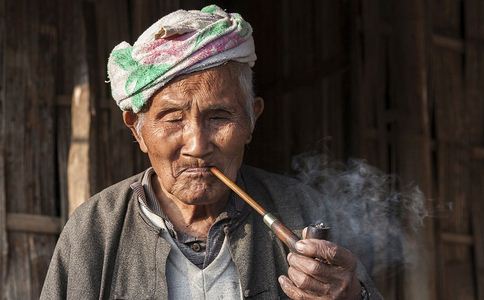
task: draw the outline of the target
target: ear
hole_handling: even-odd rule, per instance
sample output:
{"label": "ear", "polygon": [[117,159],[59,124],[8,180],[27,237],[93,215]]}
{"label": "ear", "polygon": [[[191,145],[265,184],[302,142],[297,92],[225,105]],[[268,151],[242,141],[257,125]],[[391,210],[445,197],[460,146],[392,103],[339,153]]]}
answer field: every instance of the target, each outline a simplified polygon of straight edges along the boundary
{"label": "ear", "polygon": [[264,109],[264,101],[262,97],[255,97],[254,102],[253,108],[254,112],[255,120],[256,122],[257,120],[262,113]]}
{"label": "ear", "polygon": [[[253,110],[255,118],[254,123],[254,128],[252,128],[252,130],[253,131],[255,127],[256,122],[262,113],[264,109],[264,101],[262,97],[255,97],[253,106]],[[251,142],[252,138],[252,132],[250,133],[248,140],[247,138],[246,144],[248,144]]]}
{"label": "ear", "polygon": [[143,138],[140,131],[140,134],[136,129],[136,125],[139,120],[138,119],[138,115],[134,113],[131,111],[124,111],[123,114],[123,120],[125,124],[131,131],[133,135],[137,141],[141,150],[145,153],[147,153],[147,148]]}

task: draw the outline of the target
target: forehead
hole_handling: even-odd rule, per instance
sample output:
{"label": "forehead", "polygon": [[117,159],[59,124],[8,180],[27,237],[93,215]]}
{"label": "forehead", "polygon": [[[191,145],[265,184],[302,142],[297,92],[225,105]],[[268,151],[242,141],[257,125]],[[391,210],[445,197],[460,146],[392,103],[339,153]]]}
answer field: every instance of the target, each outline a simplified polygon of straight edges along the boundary
{"label": "forehead", "polygon": [[189,104],[195,99],[199,106],[207,105],[217,103],[232,106],[238,106],[242,104],[244,100],[241,91],[238,72],[230,63],[228,64],[212,68],[198,72],[182,76],[174,80],[154,95],[151,106],[158,107],[167,105],[169,103]]}

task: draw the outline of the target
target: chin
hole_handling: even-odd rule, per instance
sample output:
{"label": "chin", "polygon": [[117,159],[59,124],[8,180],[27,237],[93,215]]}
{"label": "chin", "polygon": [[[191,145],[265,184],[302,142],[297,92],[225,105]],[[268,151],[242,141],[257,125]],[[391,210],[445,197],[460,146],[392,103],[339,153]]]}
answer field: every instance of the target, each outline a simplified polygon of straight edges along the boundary
{"label": "chin", "polygon": [[197,181],[174,188],[172,194],[177,197],[181,201],[190,205],[199,205],[212,203],[211,198],[211,190],[212,188],[210,184],[202,181],[197,180]]}

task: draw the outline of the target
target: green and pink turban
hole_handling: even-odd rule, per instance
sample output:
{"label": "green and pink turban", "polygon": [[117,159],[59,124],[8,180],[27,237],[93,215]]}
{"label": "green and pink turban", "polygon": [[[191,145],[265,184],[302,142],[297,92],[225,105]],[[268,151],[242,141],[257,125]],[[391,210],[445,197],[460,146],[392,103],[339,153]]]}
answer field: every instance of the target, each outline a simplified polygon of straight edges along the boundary
{"label": "green and pink turban", "polygon": [[217,66],[229,61],[235,61],[249,64],[252,68],[256,59],[251,26],[238,13],[228,13],[215,5],[211,5],[199,10],[178,10],[160,19],[146,30],[132,46],[126,42],[119,43],[111,52],[108,62],[108,74],[111,86],[112,96],[122,111],[140,112],[153,94],[175,77]]}

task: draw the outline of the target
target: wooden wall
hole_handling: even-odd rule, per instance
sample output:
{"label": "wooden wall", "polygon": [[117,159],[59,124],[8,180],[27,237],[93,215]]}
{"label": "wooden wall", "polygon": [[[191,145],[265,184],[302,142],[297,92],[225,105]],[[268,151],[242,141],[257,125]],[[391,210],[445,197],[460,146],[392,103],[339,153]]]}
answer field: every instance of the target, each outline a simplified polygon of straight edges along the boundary
{"label": "wooden wall", "polygon": [[352,131],[352,149],[356,155],[368,158],[370,162],[391,173],[397,174],[405,181],[415,181],[429,198],[427,205],[431,214],[420,237],[420,245],[424,246],[416,268],[407,269],[395,278],[377,278],[380,288],[389,299],[484,299],[483,288],[483,229],[482,216],[483,207],[482,190],[484,129],[484,95],[482,85],[483,28],[480,21],[484,16],[483,4],[479,1],[444,0],[417,1],[362,1],[354,5],[357,30],[355,34],[352,65],[355,69],[352,101],[358,121]]}
{"label": "wooden wall", "polygon": [[432,21],[429,26],[432,34],[432,46],[431,76],[433,80],[432,88],[429,93],[434,105],[436,161],[438,207],[450,207],[449,211],[436,221],[439,279],[439,289],[443,298],[475,299],[477,294],[480,299],[484,299],[484,277],[482,244],[483,240],[482,230],[484,226],[482,213],[483,201],[482,194],[473,192],[482,187],[482,157],[484,142],[484,104],[482,83],[484,79],[483,58],[484,28],[481,21],[484,16],[484,4],[480,1],[434,1],[430,3],[432,14]]}
{"label": "wooden wall", "polygon": [[124,40],[132,43],[139,34],[162,15],[179,8],[200,8],[209,3],[216,3],[229,10],[240,12],[253,26],[258,59],[255,69],[256,92],[266,100],[265,112],[259,121],[246,157],[247,163],[278,172],[288,172],[293,155],[310,150],[327,150],[336,158],[360,157],[390,173],[396,173],[406,182],[413,181],[420,186],[429,199],[428,207],[432,214],[419,238],[422,253],[414,268],[387,271],[374,278],[387,299],[484,299],[484,226],[483,176],[484,158],[484,89],[480,84],[484,78],[484,28],[480,21],[484,16],[484,6],[478,0],[304,1],[283,1],[115,0],[30,1],[24,0],[0,0],[0,297],[8,299],[34,299],[38,297],[58,233],[71,211],[91,194],[144,169],[149,164],[122,123],[121,113],[110,96],[109,86],[105,83],[107,56],[114,46]]}

